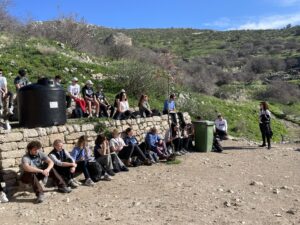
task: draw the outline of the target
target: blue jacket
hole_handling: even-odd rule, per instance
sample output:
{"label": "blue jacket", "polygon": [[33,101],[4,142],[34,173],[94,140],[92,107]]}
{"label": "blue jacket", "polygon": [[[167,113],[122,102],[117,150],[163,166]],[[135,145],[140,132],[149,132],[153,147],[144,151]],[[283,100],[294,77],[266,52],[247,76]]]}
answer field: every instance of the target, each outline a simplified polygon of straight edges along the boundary
{"label": "blue jacket", "polygon": [[82,158],[86,159],[84,160],[89,160],[90,158],[90,153],[89,148],[86,152],[85,149],[81,149],[78,147],[74,147],[71,153],[70,154],[75,161],[79,161]]}
{"label": "blue jacket", "polygon": [[175,101],[174,100],[168,101],[170,100],[165,100],[164,104],[164,108],[163,111],[168,111],[166,110],[174,111],[175,109]]}
{"label": "blue jacket", "polygon": [[124,141],[126,145],[133,145],[138,144],[138,142],[135,136],[129,137],[130,136],[126,136],[124,140]]}
{"label": "blue jacket", "polygon": [[152,148],[150,149],[156,148],[156,145],[158,141],[159,143],[160,139],[159,135],[151,133],[150,131],[149,133],[147,133],[145,140],[146,144],[150,147]]}

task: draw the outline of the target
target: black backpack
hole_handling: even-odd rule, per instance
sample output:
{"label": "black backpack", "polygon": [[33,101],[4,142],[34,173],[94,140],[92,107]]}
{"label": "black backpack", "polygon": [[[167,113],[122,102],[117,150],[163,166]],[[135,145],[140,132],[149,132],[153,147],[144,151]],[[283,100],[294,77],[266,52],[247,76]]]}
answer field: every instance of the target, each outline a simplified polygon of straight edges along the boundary
{"label": "black backpack", "polygon": [[94,161],[90,161],[88,165],[88,169],[90,174],[91,179],[95,182],[98,182],[101,178],[103,171],[102,167],[98,162]]}

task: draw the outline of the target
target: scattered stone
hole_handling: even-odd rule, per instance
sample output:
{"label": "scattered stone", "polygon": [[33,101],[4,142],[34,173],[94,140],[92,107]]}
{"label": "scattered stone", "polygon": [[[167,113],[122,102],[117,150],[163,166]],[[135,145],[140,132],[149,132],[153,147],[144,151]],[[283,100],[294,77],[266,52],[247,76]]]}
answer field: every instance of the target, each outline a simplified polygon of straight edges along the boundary
{"label": "scattered stone", "polygon": [[294,209],[289,209],[291,210],[286,211],[286,213],[293,215],[297,214],[296,213]]}
{"label": "scattered stone", "polygon": [[279,194],[280,193],[279,189],[273,189],[273,193],[275,194]]}
{"label": "scattered stone", "polygon": [[282,215],[278,213],[273,215],[277,217],[282,217]]}
{"label": "scattered stone", "polygon": [[224,204],[224,206],[229,207],[231,207],[232,206],[230,202],[229,201],[225,201]]}
{"label": "scattered stone", "polygon": [[258,181],[252,181],[250,184],[250,185],[255,186],[263,186],[263,183]]}

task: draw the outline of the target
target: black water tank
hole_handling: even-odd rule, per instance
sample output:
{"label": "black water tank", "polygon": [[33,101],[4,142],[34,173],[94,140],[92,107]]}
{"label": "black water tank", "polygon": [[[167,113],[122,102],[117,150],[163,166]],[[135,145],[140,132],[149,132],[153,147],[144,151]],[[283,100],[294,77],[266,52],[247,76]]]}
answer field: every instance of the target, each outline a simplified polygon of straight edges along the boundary
{"label": "black water tank", "polygon": [[21,88],[18,93],[18,108],[19,122],[20,126],[29,128],[40,127],[44,127],[56,125],[62,125],[66,123],[66,98],[65,91],[59,86],[55,85],[46,78],[38,80],[38,83],[29,85]]}

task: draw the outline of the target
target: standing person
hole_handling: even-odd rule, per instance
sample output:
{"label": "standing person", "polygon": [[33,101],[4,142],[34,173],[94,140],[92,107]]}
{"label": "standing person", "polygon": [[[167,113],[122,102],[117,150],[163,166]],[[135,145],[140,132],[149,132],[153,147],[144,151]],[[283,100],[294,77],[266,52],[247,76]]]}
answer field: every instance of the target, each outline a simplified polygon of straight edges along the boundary
{"label": "standing person", "polygon": [[219,136],[221,140],[226,140],[228,139],[228,135],[227,131],[228,129],[227,120],[223,118],[221,113],[219,113],[216,120],[215,121],[216,135],[218,135]]}
{"label": "standing person", "polygon": [[2,115],[4,111],[3,109],[4,103],[3,105],[3,101],[6,101],[8,98],[8,109],[10,114],[13,114],[13,93],[8,90],[7,85],[7,81],[6,77],[3,76],[3,71],[4,70],[0,69],[0,114]]}
{"label": "standing person", "polygon": [[84,136],[80,136],[76,144],[71,153],[72,158],[74,159],[77,165],[76,170],[76,172],[82,172],[84,173],[85,181],[84,185],[89,186],[94,186],[94,184],[95,184],[91,178],[91,176],[89,170],[89,161],[91,158],[91,152],[89,148],[86,135],[82,135]]}
{"label": "standing person", "polygon": [[71,85],[69,85],[67,93],[66,102],[67,100],[67,107],[68,109],[71,105],[72,98],[74,100],[76,104],[76,109],[77,107],[79,111],[82,111],[79,114],[83,115],[81,114],[86,112],[86,104],[85,100],[81,98],[80,93],[80,85],[78,84],[78,80],[75,76],[72,80],[72,81]]}
{"label": "standing person", "polygon": [[265,102],[261,102],[260,104],[259,121],[259,125],[262,137],[262,141],[263,141],[262,145],[259,146],[261,147],[265,147],[266,145],[266,141],[267,139],[268,149],[271,149],[271,139],[273,134],[271,128],[271,114],[269,110],[268,104]]}
{"label": "standing person", "polygon": [[18,76],[14,79],[14,83],[16,88],[16,92],[17,91],[21,88],[30,84],[31,83],[28,78],[27,75],[26,70],[24,69],[20,69],[18,72]]}
{"label": "standing person", "polygon": [[87,80],[86,83],[86,84],[82,89],[82,95],[86,103],[88,110],[88,117],[92,117],[92,105],[95,105],[96,109],[96,117],[100,116],[99,115],[99,103],[96,99],[92,85],[93,85],[93,82],[91,80]]}
{"label": "standing person", "polygon": [[58,187],[58,191],[65,193],[71,192],[71,189],[67,187],[65,182],[61,176],[58,173],[55,168],[53,168],[54,164],[52,160],[48,156],[42,152],[42,144],[38,141],[31,141],[27,146],[27,153],[23,156],[22,161],[22,170],[21,181],[26,184],[31,184],[35,193],[37,197],[37,203],[40,203],[44,201],[44,191],[39,181],[44,179],[48,177],[52,178]]}
{"label": "standing person", "polygon": [[177,123],[176,112],[176,105],[175,101],[176,97],[175,94],[171,94],[169,98],[170,99],[165,100],[164,104],[163,113],[163,114],[167,114],[170,115],[172,123],[178,124]]}
{"label": "standing person", "polygon": [[63,141],[59,139],[58,139],[54,141],[53,146],[54,149],[49,153],[49,157],[54,163],[54,167],[61,176],[65,179],[67,184],[72,188],[77,188],[80,184],[74,179],[73,174],[75,173],[77,165],[74,160],[71,156],[68,151],[66,151],[63,147]]}
{"label": "standing person", "polygon": [[0,183],[0,203],[5,203],[9,202],[9,201]]}
{"label": "standing person", "polygon": [[[114,106],[110,105],[103,91],[103,88],[100,84],[99,86],[98,84],[96,94],[95,92],[96,100],[98,101],[100,108],[99,117],[103,116],[106,117],[111,117],[112,119],[114,112]],[[108,114],[108,110],[110,110],[110,115]]]}

